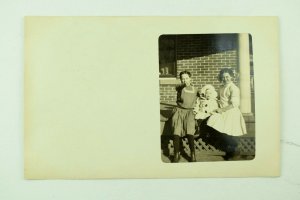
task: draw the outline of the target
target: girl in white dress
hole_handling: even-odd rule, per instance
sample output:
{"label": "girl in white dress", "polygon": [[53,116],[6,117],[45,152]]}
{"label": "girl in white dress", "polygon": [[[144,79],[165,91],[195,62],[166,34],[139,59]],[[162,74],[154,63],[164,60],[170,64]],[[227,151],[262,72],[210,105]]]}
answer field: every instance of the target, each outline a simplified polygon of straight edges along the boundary
{"label": "girl in white dress", "polygon": [[206,133],[204,134],[207,138],[209,143],[212,143],[220,148],[220,149],[225,151],[226,153],[225,159],[228,159],[233,156],[236,150],[237,144],[235,137],[243,135],[247,133],[246,128],[245,122],[241,112],[239,108],[240,102],[240,92],[238,87],[232,82],[234,75],[233,71],[229,68],[225,68],[220,71],[219,76],[219,81],[223,84],[219,91],[219,102],[220,108],[216,109],[216,113],[212,114],[205,123],[202,123],[202,129]]}

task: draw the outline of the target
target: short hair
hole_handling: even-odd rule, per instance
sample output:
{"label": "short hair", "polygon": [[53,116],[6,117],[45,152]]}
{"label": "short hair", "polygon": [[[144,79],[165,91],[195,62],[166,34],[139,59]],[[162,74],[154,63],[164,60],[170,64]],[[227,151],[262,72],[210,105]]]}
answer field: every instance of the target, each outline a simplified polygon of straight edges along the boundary
{"label": "short hair", "polygon": [[221,83],[223,80],[223,74],[225,73],[229,73],[229,75],[233,78],[235,78],[234,74],[233,69],[229,68],[224,68],[222,69],[221,69],[218,76],[218,79]]}
{"label": "short hair", "polygon": [[187,74],[190,78],[191,77],[191,73],[188,71],[187,70],[180,72],[179,76],[180,78],[180,80],[183,74]]}

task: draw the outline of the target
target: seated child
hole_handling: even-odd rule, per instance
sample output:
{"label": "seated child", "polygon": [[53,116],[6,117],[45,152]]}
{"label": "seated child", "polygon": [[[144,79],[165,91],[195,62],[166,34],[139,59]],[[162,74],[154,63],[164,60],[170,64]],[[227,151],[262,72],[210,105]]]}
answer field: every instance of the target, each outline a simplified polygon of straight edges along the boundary
{"label": "seated child", "polygon": [[197,120],[202,119],[202,120],[205,119],[211,115],[215,112],[215,110],[219,108],[217,100],[217,93],[212,85],[205,85],[201,90],[200,98],[198,97],[196,101],[196,105],[193,111],[194,111],[196,121]]}

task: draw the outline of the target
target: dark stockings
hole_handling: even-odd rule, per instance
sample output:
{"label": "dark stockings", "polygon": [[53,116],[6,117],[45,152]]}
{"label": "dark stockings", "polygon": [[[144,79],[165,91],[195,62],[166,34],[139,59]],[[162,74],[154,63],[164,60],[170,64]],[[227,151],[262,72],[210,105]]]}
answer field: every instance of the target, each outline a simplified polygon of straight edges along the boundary
{"label": "dark stockings", "polygon": [[[172,161],[177,162],[178,162],[180,158],[180,153],[179,155],[180,150],[180,146],[181,138],[180,136],[174,135],[173,141],[174,149],[174,160]],[[187,135],[188,142],[191,153],[191,161],[194,162],[196,161],[195,154],[194,137],[193,135]]]}
{"label": "dark stockings", "polygon": [[180,153],[179,155],[180,147],[180,138],[181,140],[180,136],[176,135],[175,134],[173,139],[174,153],[174,157],[173,162],[179,162],[180,158]]}
{"label": "dark stockings", "polygon": [[190,161],[192,162],[196,162],[195,149],[194,140],[194,136],[192,135],[187,135],[188,143],[189,143],[189,147],[191,152],[191,156]]}
{"label": "dark stockings", "polygon": [[195,152],[194,140],[194,136],[192,135],[187,135],[188,142],[189,146],[191,152]]}
{"label": "dark stockings", "polygon": [[180,149],[180,136],[176,135],[175,134],[173,140],[174,150],[174,154],[179,153]]}

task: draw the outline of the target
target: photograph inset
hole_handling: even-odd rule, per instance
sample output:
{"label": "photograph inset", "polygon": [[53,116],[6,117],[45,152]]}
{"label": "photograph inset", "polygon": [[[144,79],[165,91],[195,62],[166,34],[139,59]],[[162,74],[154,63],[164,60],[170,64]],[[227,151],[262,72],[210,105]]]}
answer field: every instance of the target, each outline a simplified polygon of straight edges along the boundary
{"label": "photograph inset", "polygon": [[252,37],[247,33],[240,34],[202,34],[180,35],[161,35],[158,40],[159,46],[159,71],[160,93],[160,115],[161,137],[161,157],[163,162],[171,163],[186,162],[253,160],[255,156],[255,116],[253,60]]}

